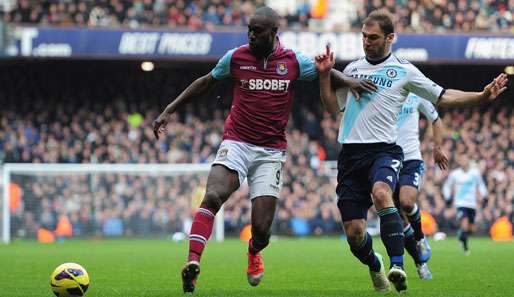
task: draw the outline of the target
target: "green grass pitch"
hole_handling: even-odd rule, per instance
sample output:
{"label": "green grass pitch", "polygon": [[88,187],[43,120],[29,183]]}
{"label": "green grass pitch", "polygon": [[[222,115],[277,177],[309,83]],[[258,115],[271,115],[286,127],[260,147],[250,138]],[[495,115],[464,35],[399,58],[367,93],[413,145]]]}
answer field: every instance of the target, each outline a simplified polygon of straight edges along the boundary
{"label": "green grass pitch", "polygon": [[[5,297],[53,296],[49,287],[49,276],[53,269],[63,262],[77,262],[88,270],[91,280],[91,284],[86,296],[115,296],[132,297],[183,296],[180,278],[180,270],[186,258],[187,242],[178,243],[162,240],[70,240],[65,242],[45,245],[27,241],[16,241],[10,245],[0,247],[0,296]],[[363,297],[381,295],[372,291],[371,283],[367,269],[352,256],[345,241],[334,238],[319,239],[308,238],[304,239],[280,239],[274,242],[264,251],[265,277],[258,287],[250,287],[246,280],[246,243],[233,239],[221,243],[209,242],[202,260],[201,272],[194,296],[226,296],[354,296]],[[507,297],[514,296],[514,242],[498,243],[485,238],[471,238],[470,244],[472,251],[471,256],[464,256],[456,239],[450,238],[444,241],[431,242],[433,255],[429,263],[434,276],[433,281],[420,281],[411,259],[406,255],[406,267],[409,283],[408,296],[467,297],[492,296]],[[376,250],[386,255],[379,238],[373,238]],[[395,291],[384,296],[397,296]]]}

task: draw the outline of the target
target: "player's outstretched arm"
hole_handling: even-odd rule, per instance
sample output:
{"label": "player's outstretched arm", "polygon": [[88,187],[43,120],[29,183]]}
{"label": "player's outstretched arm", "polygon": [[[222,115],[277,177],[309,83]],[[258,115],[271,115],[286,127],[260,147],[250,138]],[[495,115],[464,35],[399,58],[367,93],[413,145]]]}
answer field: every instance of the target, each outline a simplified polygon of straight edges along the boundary
{"label": "player's outstretched arm", "polygon": [[335,113],[339,111],[335,93],[331,85],[331,71],[335,63],[333,52],[331,52],[329,47],[327,44],[326,49],[326,53],[315,56],[315,62],[319,77],[320,96],[323,106],[330,112]]}
{"label": "player's outstretched arm", "polygon": [[335,63],[334,54],[330,49],[329,44],[326,47],[326,53],[315,56],[316,67],[318,71],[320,82],[320,94],[322,102],[326,109],[332,112],[337,112],[339,109],[335,93],[335,89],[344,87],[348,87],[358,101],[360,98],[360,94],[365,91],[374,92],[378,90],[375,84],[369,80],[361,80],[348,76],[337,70],[333,69]]}
{"label": "player's outstretched arm", "polygon": [[444,125],[441,119],[437,117],[437,120],[433,122],[432,126],[433,134],[434,147],[433,152],[434,162],[438,165],[441,170],[445,170],[449,168],[449,162],[447,157],[443,149],[443,141]]}
{"label": "player's outstretched arm", "polygon": [[437,105],[441,107],[466,107],[478,105],[484,103],[488,103],[493,101],[501,94],[505,91],[507,87],[508,79],[506,74],[502,73],[495,78],[492,82],[485,86],[482,92],[466,92],[458,90],[449,89],[445,91],[445,92],[438,101]]}
{"label": "player's outstretched arm", "polygon": [[345,87],[349,88],[352,93],[357,101],[360,99],[360,95],[364,92],[376,92],[378,89],[376,85],[370,80],[365,80],[354,78],[343,73],[335,69],[332,69],[330,75],[331,73],[332,85],[333,89]]}
{"label": "player's outstretched arm", "polygon": [[167,105],[165,109],[157,118],[153,123],[153,128],[154,136],[159,140],[159,133],[167,133],[167,125],[169,118],[182,104],[191,100],[192,98],[200,96],[204,94],[212,88],[216,84],[217,80],[213,77],[211,71],[210,73],[201,77],[197,79],[186,88],[177,98]]}

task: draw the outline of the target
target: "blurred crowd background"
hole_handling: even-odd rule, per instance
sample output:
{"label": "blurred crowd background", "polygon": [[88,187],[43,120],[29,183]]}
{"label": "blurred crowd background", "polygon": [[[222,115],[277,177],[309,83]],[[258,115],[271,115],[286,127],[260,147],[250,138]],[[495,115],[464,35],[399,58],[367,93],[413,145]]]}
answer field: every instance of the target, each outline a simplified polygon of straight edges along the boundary
{"label": "blurred crowd background", "polygon": [[[70,63],[58,62],[29,63],[5,67],[0,73],[1,89],[2,107],[0,111],[0,162],[43,163],[208,163],[213,160],[220,142],[224,119],[231,107],[230,82],[224,82],[204,97],[179,110],[173,117],[167,136],[159,141],[154,139],[151,124],[166,104],[198,76],[209,71],[211,66],[204,63],[165,67],[146,73],[126,63],[92,63],[87,61]],[[206,175],[189,174],[178,176],[166,176],[115,174],[93,175],[30,176],[17,174],[12,177],[17,186],[10,190],[19,193],[19,199],[11,201],[13,235],[33,237],[41,226],[53,231],[62,217],[69,219],[75,235],[128,235],[171,234],[186,230],[195,207],[202,198],[206,180]],[[273,233],[285,235],[312,235],[341,234],[340,217],[336,206],[334,166],[340,147],[336,140],[340,117],[323,112],[319,99],[318,84],[314,83],[298,83],[292,115],[287,129],[289,145],[282,192]],[[484,176],[489,193],[480,204],[476,219],[481,233],[485,232],[496,219],[506,214],[512,222],[514,197],[514,125],[513,104],[507,95],[488,107],[460,110],[440,110],[446,129],[444,136],[444,147],[451,161],[452,169],[456,167],[455,156],[467,153]],[[431,132],[423,118],[420,123],[421,147],[426,164],[420,200],[421,208],[435,217],[440,230],[450,232],[456,225],[454,209],[446,206],[441,194],[441,187],[449,173],[435,167],[432,156]],[[236,235],[250,221],[248,189],[244,186],[226,203],[224,218],[227,234]],[[372,225],[374,216],[370,214]]]}
{"label": "blurred crowd background", "polygon": [[[168,102],[196,78],[212,69],[211,63],[164,62],[154,72],[142,72],[130,61],[43,61],[6,63],[0,70],[0,91],[0,163],[123,163],[136,164],[211,163],[220,144],[224,119],[231,105],[230,82],[225,82],[204,98],[181,109],[173,118],[167,137],[158,141],[153,138],[151,123]],[[244,30],[255,8],[268,4],[283,15],[282,29],[322,31],[359,31],[362,21],[369,12],[378,8],[386,8],[394,14],[397,31],[409,33],[450,33],[469,32],[514,34],[514,0],[159,0],[0,0],[0,21],[9,24],[62,27],[101,28],[158,28],[190,31],[197,30],[219,31]],[[206,174],[187,174],[179,176],[167,176],[114,174],[46,176],[14,175],[11,190],[12,235],[33,238],[40,228],[56,231],[64,219],[77,236],[103,235],[107,236],[169,234],[187,231],[193,211],[203,196]],[[289,145],[282,192],[274,226],[274,234],[301,235],[341,234],[340,217],[335,202],[335,163],[341,146],[336,142],[340,116],[323,112],[319,99],[318,85],[298,83],[292,115],[287,130]],[[458,154],[468,154],[484,177],[489,193],[480,203],[477,218],[479,232],[485,233],[496,219],[504,215],[513,221],[514,185],[514,122],[512,92],[508,91],[503,98],[490,106],[463,110],[440,110],[445,126],[444,145],[454,169]],[[426,163],[420,199],[421,208],[434,217],[440,231],[451,232],[456,227],[455,210],[445,204],[440,190],[449,172],[440,170],[433,164],[431,132],[423,118],[420,123],[421,148]],[[499,71],[454,65],[450,68],[425,66],[426,74],[444,86],[472,90],[491,79]],[[227,234],[236,235],[250,222],[248,188],[244,184],[225,206],[224,220]],[[377,218],[370,211],[370,227],[374,226]]]}
{"label": "blurred crowd background", "polygon": [[204,0],[44,0],[2,0],[0,4],[4,21],[8,23],[20,23],[57,26],[101,27],[121,27],[140,28],[151,27],[182,28],[190,30],[206,29],[211,30],[223,28],[231,30],[246,26],[249,18],[256,8],[265,5],[273,7],[284,16],[283,28],[339,31],[360,30],[361,22],[370,11],[383,7],[394,13],[398,32],[468,32],[472,31],[513,33],[514,0],[356,0]]}

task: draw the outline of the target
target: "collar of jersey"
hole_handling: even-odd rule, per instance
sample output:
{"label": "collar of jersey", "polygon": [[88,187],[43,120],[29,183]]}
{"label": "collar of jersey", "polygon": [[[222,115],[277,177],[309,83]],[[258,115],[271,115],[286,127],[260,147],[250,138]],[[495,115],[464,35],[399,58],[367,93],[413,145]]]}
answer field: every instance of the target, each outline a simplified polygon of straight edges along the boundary
{"label": "collar of jersey", "polygon": [[367,56],[365,57],[367,62],[370,64],[375,65],[379,64],[385,61],[390,57],[392,53],[390,52],[387,56],[379,60],[373,61],[372,61],[367,58]]}

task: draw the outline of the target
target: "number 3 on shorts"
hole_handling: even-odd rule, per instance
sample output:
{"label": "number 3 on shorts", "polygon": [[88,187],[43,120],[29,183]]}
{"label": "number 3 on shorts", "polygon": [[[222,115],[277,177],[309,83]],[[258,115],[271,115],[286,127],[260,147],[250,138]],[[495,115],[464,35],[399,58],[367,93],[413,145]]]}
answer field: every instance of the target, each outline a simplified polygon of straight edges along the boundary
{"label": "number 3 on shorts", "polygon": [[397,173],[398,173],[400,168],[401,162],[398,160],[393,159],[391,163],[391,168]]}

